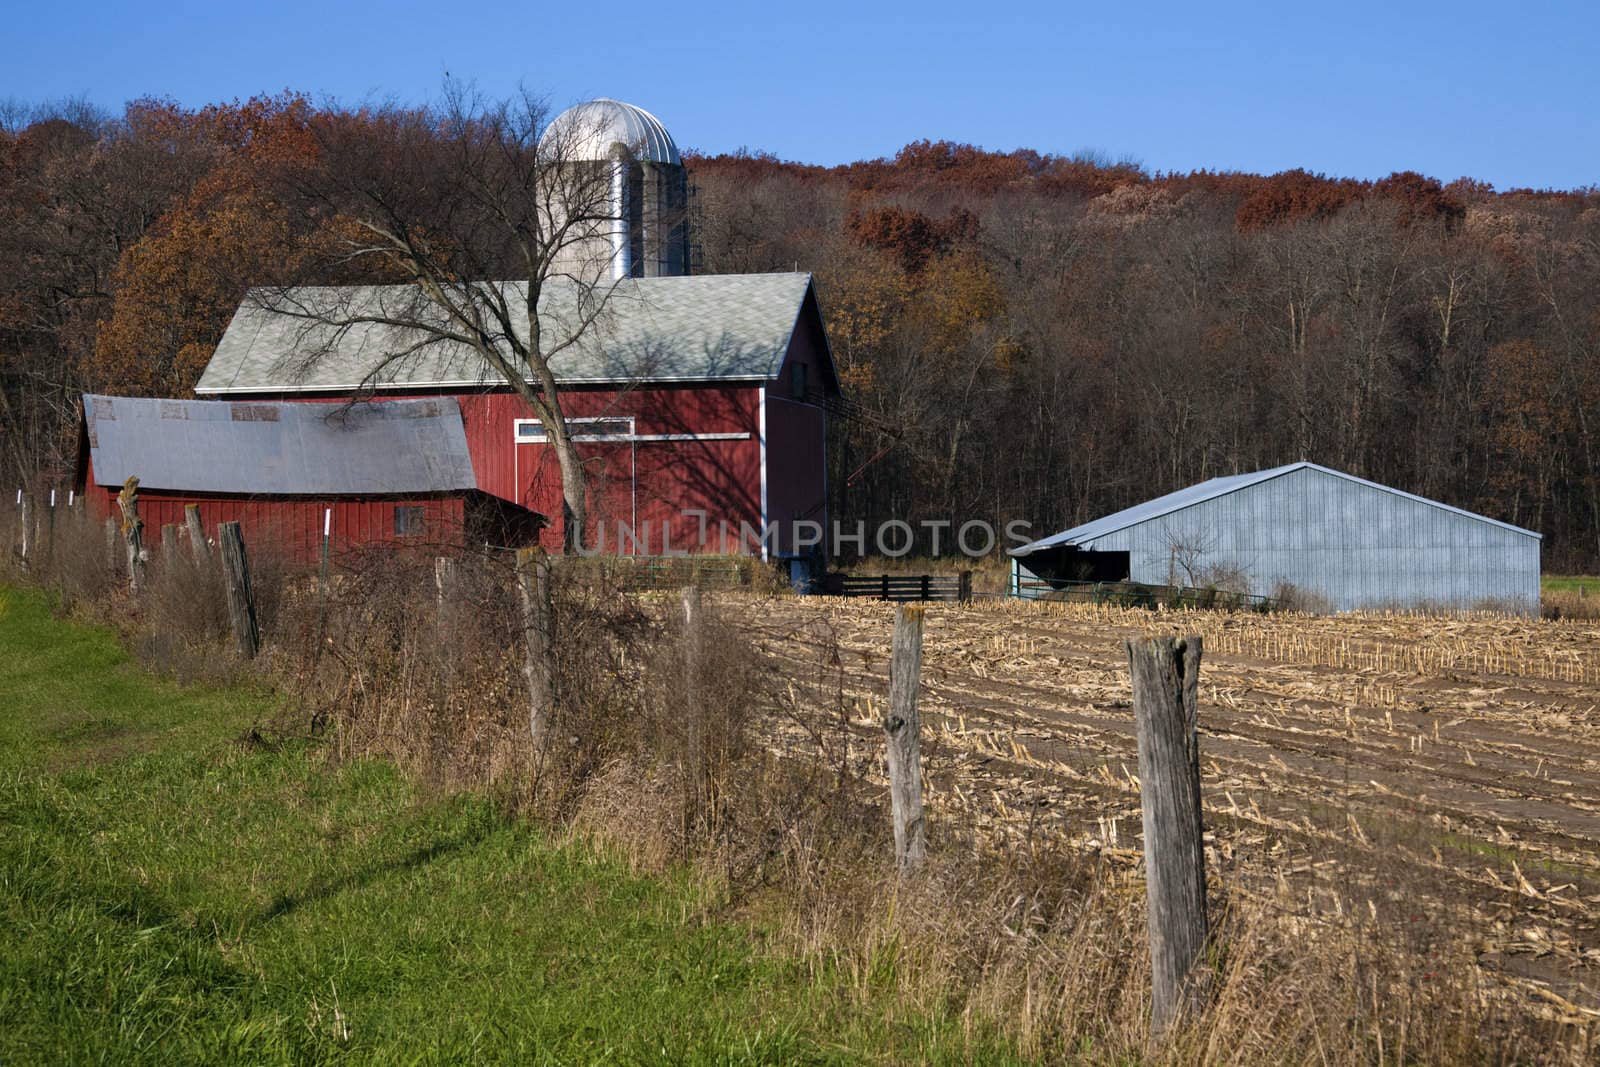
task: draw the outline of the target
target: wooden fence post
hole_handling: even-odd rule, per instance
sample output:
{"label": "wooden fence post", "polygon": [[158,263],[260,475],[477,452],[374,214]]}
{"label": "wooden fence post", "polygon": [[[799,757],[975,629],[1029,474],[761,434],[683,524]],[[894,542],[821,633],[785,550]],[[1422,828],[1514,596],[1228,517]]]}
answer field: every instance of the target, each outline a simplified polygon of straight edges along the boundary
{"label": "wooden fence post", "polygon": [[30,498],[24,493],[19,493],[18,503],[21,527],[20,554],[21,566],[23,570],[27,570],[30,564],[31,544],[31,524],[32,520],[30,504]]}
{"label": "wooden fence post", "polygon": [[250,659],[256,657],[260,647],[260,634],[249,570],[247,555],[239,522],[223,522],[217,526],[220,553],[223,564],[226,591],[231,623],[241,654]]}
{"label": "wooden fence post", "polygon": [[960,603],[970,603],[972,596],[972,570],[963,570],[959,572],[958,599]]}
{"label": "wooden fence post", "polygon": [[205,537],[198,505],[190,504],[185,506],[185,520],[189,538],[191,554],[196,562],[203,565],[210,560],[210,549]]}
{"label": "wooden fence post", "polygon": [[696,698],[695,690],[700,652],[700,635],[702,619],[701,591],[696,585],[689,585],[682,590],[682,605],[684,616],[686,659],[685,667],[687,692],[691,702]]}
{"label": "wooden fence post", "polygon": [[456,580],[456,565],[453,559],[446,557],[436,557],[434,563],[434,579],[436,598],[436,607],[442,616],[446,606],[453,597]]}
{"label": "wooden fence post", "polygon": [[135,476],[129,476],[118,496],[118,503],[123,515],[122,531],[126,544],[130,593],[138,594],[143,586],[144,568],[142,535],[143,523],[138,513],[138,495],[139,479]]}
{"label": "wooden fence post", "polygon": [[535,746],[542,746],[549,729],[554,709],[554,616],[550,586],[550,559],[540,547],[520,548],[517,553],[517,574],[525,636],[525,670],[529,685],[530,713],[530,733]]}
{"label": "wooden fence post", "polygon": [[178,526],[174,524],[163,524],[161,528],[161,544],[160,548],[162,559],[164,565],[172,563],[177,557]]}
{"label": "wooden fence post", "polygon": [[912,873],[922,866],[926,853],[920,753],[920,723],[917,706],[921,664],[924,606],[903,604],[897,608],[890,660],[890,693],[888,714],[884,722],[897,864],[902,875]]}
{"label": "wooden fence post", "polygon": [[45,551],[47,564],[53,561],[56,536],[56,490],[51,488],[49,496],[49,506],[47,516],[47,524]]}
{"label": "wooden fence post", "polygon": [[108,516],[104,521],[104,526],[106,537],[107,565],[113,575],[119,571],[119,562],[121,558],[121,554],[118,549],[119,536],[118,531],[118,525],[116,519]]}
{"label": "wooden fence post", "polygon": [[1197,734],[1197,698],[1202,642],[1198,634],[1182,638],[1158,637],[1127,642],[1136,726],[1148,904],[1148,931],[1152,968],[1152,1033],[1161,1034],[1182,1014],[1197,1007],[1204,985],[1191,975],[1207,938],[1206,893]]}
{"label": "wooden fence post", "polygon": [[683,713],[686,730],[684,757],[684,805],[685,835],[691,828],[690,821],[708,785],[708,771],[704,754],[704,709],[700,706],[699,675],[703,615],[700,588],[691,584],[682,590],[684,658],[684,706]]}

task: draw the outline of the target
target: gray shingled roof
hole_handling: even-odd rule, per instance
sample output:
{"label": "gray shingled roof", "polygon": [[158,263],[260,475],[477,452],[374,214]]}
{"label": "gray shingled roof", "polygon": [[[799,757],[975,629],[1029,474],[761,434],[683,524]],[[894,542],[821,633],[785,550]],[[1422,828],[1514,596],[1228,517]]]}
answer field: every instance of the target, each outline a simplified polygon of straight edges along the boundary
{"label": "gray shingled roof", "polygon": [[[553,368],[564,384],[636,381],[761,380],[777,376],[811,285],[809,273],[640,278],[624,280],[609,292],[604,310],[586,331],[575,331],[583,291],[553,281],[541,296],[541,329],[547,341],[579,334],[578,341],[552,358]],[[285,295],[253,290],[233,319],[195,389],[199,395],[296,391],[350,391],[362,386],[479,388],[497,383],[496,375],[472,350],[455,342],[428,341],[422,331],[364,322],[336,331],[313,319],[387,317],[415,321],[418,290],[409,286],[301,288]],[[513,294],[526,303],[526,283],[492,283]],[[286,306],[285,298],[312,316],[286,314],[263,305]],[[373,368],[404,352],[375,375]]]}
{"label": "gray shingled roof", "polygon": [[476,486],[459,406],[453,397],[387,401],[349,406],[330,403],[273,403],[131,398],[85,395],[84,415],[95,480],[100,485],[121,485],[129,475],[138,477],[143,487],[162,490],[260,495],[374,495],[465,490]]}
{"label": "gray shingled roof", "polygon": [[1543,535],[1510,524],[1399,490],[1309,462],[1303,461],[1257,472],[1216,478],[1187,487],[1008,551],[1012,557],[1023,557],[1044,549],[1066,546],[1088,546],[1096,539],[1141,523],[1166,516],[1186,508],[1301,469],[1310,469],[1496,526],[1537,538]]}

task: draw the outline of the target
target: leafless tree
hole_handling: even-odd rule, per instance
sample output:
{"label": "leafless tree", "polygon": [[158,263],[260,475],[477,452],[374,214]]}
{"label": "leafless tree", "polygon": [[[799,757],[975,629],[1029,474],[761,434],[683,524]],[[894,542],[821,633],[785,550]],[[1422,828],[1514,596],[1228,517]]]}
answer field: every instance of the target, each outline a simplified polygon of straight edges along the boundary
{"label": "leafless tree", "polygon": [[566,420],[556,362],[600,328],[616,288],[611,231],[620,221],[613,195],[613,162],[594,157],[595,130],[571,121],[552,123],[547,105],[527,93],[495,103],[450,84],[440,104],[426,108],[327,113],[313,128],[319,152],[313,164],[283,170],[284,187],[308,209],[332,220],[314,262],[318,281],[385,280],[389,285],[290,285],[259,289],[252,298],[267,311],[299,320],[297,357],[307,368],[338,353],[356,333],[366,338],[358,369],[369,388],[410,361],[478,359],[485,385],[506,385],[532,408],[557,459],[562,481],[565,545],[570,552],[582,538],[588,511],[585,472]]}

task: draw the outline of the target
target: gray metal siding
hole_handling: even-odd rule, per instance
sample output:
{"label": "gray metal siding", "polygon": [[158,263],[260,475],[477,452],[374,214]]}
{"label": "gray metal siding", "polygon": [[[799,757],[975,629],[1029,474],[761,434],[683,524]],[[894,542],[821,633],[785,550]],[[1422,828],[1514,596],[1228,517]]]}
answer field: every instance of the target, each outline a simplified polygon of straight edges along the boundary
{"label": "gray metal siding", "polygon": [[1540,542],[1536,535],[1308,467],[1219,496],[1095,539],[1088,549],[1129,551],[1132,580],[1165,585],[1172,578],[1174,543],[1201,547],[1201,567],[1236,567],[1249,575],[1250,592],[1268,593],[1281,581],[1327,597],[1335,609],[1396,606],[1468,607],[1493,600],[1533,611],[1538,606]]}

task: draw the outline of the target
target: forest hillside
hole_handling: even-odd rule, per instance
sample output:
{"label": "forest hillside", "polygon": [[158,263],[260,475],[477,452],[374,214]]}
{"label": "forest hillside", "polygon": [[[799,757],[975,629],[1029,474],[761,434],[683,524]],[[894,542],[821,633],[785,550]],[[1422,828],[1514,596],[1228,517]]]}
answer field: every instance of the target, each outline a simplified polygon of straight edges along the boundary
{"label": "forest hillside", "polygon": [[[1409,171],[1371,182],[1311,174],[1151,173],[1132,163],[922,141],[888,158],[824,168],[753,153],[688,157],[698,272],[813,271],[854,419],[838,421],[830,454],[833,515],[842,520],[1025,520],[1051,531],[1206,478],[1307,459],[1544,532],[1547,569],[1593,569],[1600,561],[1600,190],[1497,190],[1466,177],[1445,182]],[[395,119],[389,110],[329,110],[293,94],[195,110],[143,100],[112,116],[80,104],[8,109],[0,117],[0,432],[0,468],[8,479],[62,485],[75,455],[76,398],[83,390],[186,397],[248,286],[301,279],[342,225],[282,194],[286,175],[360,156],[326,151],[329,143],[365,144]]]}

